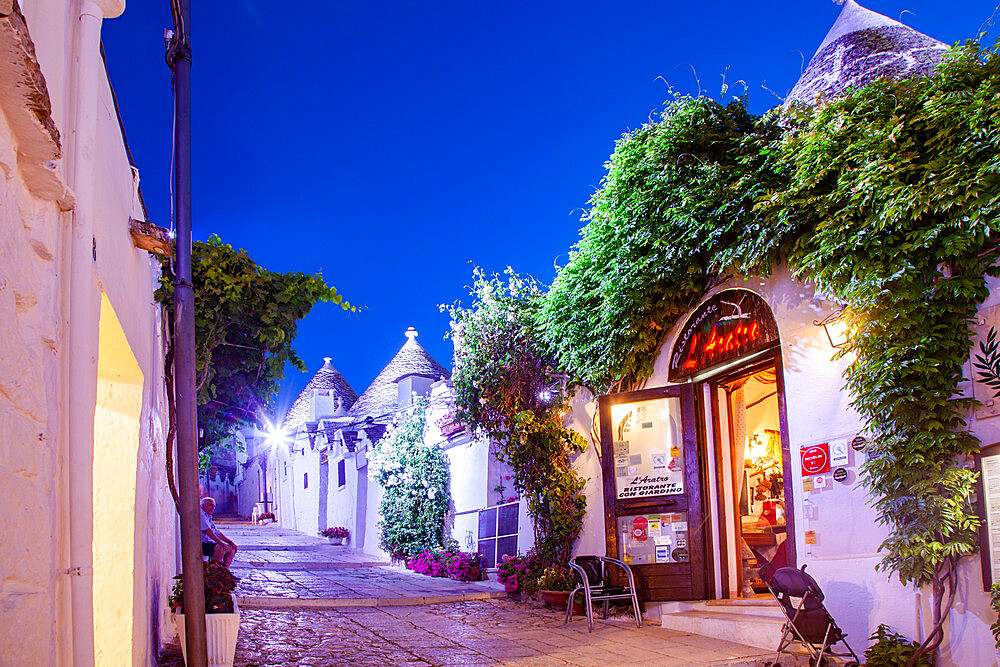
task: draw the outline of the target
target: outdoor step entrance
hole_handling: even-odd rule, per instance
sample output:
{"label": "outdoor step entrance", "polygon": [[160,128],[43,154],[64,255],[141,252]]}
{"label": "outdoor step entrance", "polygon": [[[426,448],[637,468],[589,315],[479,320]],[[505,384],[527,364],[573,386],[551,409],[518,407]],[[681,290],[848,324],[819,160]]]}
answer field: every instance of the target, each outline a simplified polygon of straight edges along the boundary
{"label": "outdoor step entrance", "polygon": [[770,596],[750,599],[666,602],[660,604],[661,627],[716,638],[720,638],[763,649],[776,649],[781,636],[784,617],[778,603]]}

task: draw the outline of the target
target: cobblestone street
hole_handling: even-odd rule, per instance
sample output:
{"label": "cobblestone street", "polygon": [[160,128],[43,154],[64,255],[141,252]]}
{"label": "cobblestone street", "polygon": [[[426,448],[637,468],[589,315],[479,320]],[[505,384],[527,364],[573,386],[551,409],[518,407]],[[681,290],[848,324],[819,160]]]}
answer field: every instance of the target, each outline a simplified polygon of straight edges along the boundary
{"label": "cobblestone street", "polygon": [[562,626],[562,614],[506,600],[486,600],[435,605],[327,610],[247,610],[243,616],[235,664],[248,667],[304,665],[318,666],[354,665],[358,666],[407,665],[417,666],[492,665],[544,667],[552,665],[601,666],[646,665],[674,666],[757,665],[764,656],[758,649],[647,625],[638,631],[630,618],[596,622],[594,633],[588,633],[585,619],[579,618],[568,626]]}
{"label": "cobblestone street", "polygon": [[[547,666],[560,665],[585,667],[635,665],[691,666],[728,665],[758,666],[770,654],[752,647],[662,628],[651,622],[636,630],[632,618],[595,619],[595,631],[588,634],[586,620],[580,616],[564,627],[562,613],[508,600],[496,582],[465,583],[416,575],[345,547],[334,547],[317,538],[272,526],[261,527],[220,521],[220,528],[241,547],[232,571],[242,578],[238,591],[242,614],[235,664],[241,667],[282,667],[300,665],[317,667],[405,665],[417,667],[463,665]],[[161,665],[172,667],[182,664],[177,643],[161,660]]]}

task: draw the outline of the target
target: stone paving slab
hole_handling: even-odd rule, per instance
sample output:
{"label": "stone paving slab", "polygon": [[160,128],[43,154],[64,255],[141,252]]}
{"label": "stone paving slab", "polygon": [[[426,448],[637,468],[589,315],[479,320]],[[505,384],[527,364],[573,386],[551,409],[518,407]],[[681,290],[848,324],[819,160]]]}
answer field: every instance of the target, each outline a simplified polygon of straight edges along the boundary
{"label": "stone paving slab", "polygon": [[[595,631],[589,634],[584,618],[563,627],[561,613],[503,600],[489,600],[436,605],[380,608],[356,607],[333,610],[243,610],[235,663],[236,667],[290,667],[297,664],[321,667],[348,665],[363,667],[387,666],[442,667],[449,665],[484,665],[514,667],[621,667],[625,665],[646,665],[668,667],[760,667],[772,654],[746,646],[652,626],[636,629],[629,619],[595,620]],[[180,664],[176,648],[162,658],[160,665],[174,667]]]}
{"label": "stone paving slab", "polygon": [[324,604],[313,602],[308,606],[346,606],[339,599],[373,599],[378,607],[392,604],[391,599],[400,599],[399,605],[426,604],[428,599],[437,598],[436,602],[489,598],[503,595],[502,587],[495,581],[475,582],[460,582],[444,578],[433,578],[392,567],[362,567],[327,569],[322,568],[281,570],[250,567],[237,567],[235,562],[231,571],[240,579],[236,595],[246,602],[246,607],[286,606],[285,601],[267,605],[265,600],[323,600]]}

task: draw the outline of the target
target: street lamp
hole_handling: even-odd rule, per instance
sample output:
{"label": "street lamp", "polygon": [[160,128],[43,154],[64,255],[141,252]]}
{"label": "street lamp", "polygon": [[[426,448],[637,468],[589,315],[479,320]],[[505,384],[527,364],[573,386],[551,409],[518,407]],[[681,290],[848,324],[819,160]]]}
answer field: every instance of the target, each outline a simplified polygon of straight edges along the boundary
{"label": "street lamp", "polygon": [[847,307],[844,306],[821,320],[812,322],[816,326],[822,326],[832,347],[840,349],[846,346],[849,342],[850,328],[848,323],[845,318]]}

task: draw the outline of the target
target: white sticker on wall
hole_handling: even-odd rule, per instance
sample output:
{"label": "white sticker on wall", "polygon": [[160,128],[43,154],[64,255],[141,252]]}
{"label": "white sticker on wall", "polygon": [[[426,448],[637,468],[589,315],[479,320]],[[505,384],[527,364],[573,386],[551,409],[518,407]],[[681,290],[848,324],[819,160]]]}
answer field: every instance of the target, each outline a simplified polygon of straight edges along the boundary
{"label": "white sticker on wall", "polygon": [[829,441],[830,462],[832,467],[843,466],[849,465],[849,456],[850,446],[848,439],[840,439]]}

